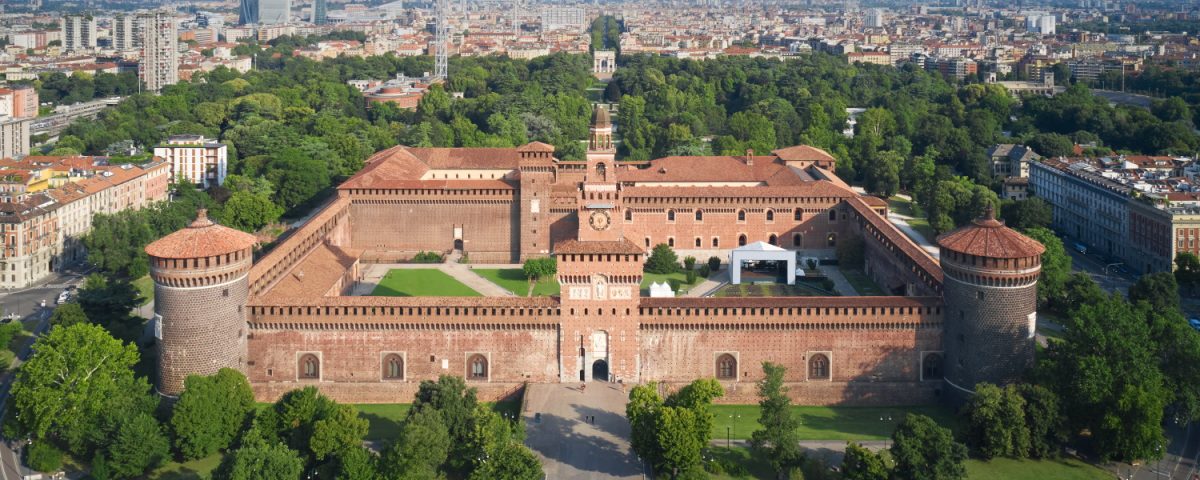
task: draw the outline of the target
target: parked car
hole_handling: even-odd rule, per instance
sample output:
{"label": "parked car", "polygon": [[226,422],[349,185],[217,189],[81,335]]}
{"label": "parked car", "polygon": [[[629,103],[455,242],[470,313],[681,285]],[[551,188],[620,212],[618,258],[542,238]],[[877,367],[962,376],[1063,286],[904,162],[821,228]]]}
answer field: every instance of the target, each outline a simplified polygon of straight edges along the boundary
{"label": "parked car", "polygon": [[0,323],[8,323],[15,320],[19,320],[21,317],[21,315],[15,312],[13,312],[5,315],[0,319]]}
{"label": "parked car", "polygon": [[1079,253],[1087,255],[1087,246],[1082,243],[1078,242],[1074,243],[1074,247]]}
{"label": "parked car", "polygon": [[64,291],[59,294],[59,295],[57,299],[57,304],[63,304],[69,301],[70,297],[70,292],[68,291]]}
{"label": "parked car", "polygon": [[1188,322],[1190,326],[1198,331],[1200,331],[1200,318],[1193,318],[1188,321]]}

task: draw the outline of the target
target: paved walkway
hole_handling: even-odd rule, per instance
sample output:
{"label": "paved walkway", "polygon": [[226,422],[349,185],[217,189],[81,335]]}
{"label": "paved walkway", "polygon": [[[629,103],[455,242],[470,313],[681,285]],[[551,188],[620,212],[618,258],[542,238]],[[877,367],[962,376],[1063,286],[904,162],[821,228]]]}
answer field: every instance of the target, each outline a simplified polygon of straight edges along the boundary
{"label": "paved walkway", "polygon": [[[906,221],[913,218],[913,217],[896,213],[889,209],[887,219],[895,226],[935,259],[940,259],[940,249],[922,234],[911,227]],[[912,198],[908,194],[897,193],[895,197],[903,199],[912,202]],[[851,189],[861,195],[866,195],[865,190],[861,187],[855,186]]]}
{"label": "paved walkway", "polygon": [[728,265],[725,265],[725,268],[712,275],[702,282],[689,290],[681,296],[686,297],[704,297],[711,296],[719,288],[729,283],[730,279],[730,275]]}
{"label": "paved walkway", "polygon": [[[526,444],[541,457],[546,479],[556,480],[611,479],[643,479],[641,463],[629,445],[630,427],[625,416],[626,394],[615,384],[590,382],[584,392],[580,390],[580,383],[558,384],[530,384],[526,390],[525,409],[522,413],[526,429]],[[587,421],[588,417],[594,418],[594,423]]]}
{"label": "paved walkway", "polygon": [[819,265],[818,268],[822,273],[834,283],[836,290],[844,296],[859,296],[857,290],[851,285],[838,268],[826,265]]}
{"label": "paved walkway", "polygon": [[[459,263],[460,254],[454,253],[447,257],[445,263],[435,264],[407,263],[403,264],[369,264],[362,267],[363,272],[362,278],[352,290],[351,296],[370,296],[381,279],[392,269],[437,269],[449,275],[484,296],[491,297],[498,297],[515,296],[515,294],[484,278],[472,271],[472,267],[491,267],[486,265],[471,265]],[[511,265],[498,265],[494,268],[511,268]]]}

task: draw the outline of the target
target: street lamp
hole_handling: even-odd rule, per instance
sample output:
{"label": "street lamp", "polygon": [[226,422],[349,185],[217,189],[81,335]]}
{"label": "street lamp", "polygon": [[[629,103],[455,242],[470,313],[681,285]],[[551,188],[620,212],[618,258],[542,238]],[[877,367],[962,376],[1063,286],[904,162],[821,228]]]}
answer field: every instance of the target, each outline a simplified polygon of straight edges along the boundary
{"label": "street lamp", "polygon": [[1156,469],[1156,478],[1161,478],[1162,472],[1162,465],[1163,449],[1163,445],[1159,444],[1156,448],[1156,452],[1158,455],[1158,465]]}
{"label": "street lamp", "polygon": [[[894,420],[890,414],[881,414],[880,419],[881,423],[887,424],[892,422]],[[888,442],[889,436],[885,436],[885,448],[886,450],[889,446]]]}
{"label": "street lamp", "polygon": [[1104,270],[1105,279],[1107,283],[1115,289],[1115,285],[1111,280],[1109,272],[1109,268],[1122,265],[1124,264],[1121,262],[1115,262],[1117,263],[1112,263],[1105,266],[1103,270]]}

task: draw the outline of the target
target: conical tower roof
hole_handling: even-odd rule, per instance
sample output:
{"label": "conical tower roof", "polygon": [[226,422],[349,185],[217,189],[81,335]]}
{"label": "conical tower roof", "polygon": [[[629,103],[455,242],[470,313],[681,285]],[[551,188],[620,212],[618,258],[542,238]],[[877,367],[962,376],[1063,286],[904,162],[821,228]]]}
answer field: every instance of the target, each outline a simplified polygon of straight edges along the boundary
{"label": "conical tower roof", "polygon": [[146,253],[153,257],[174,259],[201,258],[227,254],[253,247],[258,241],[254,236],[244,232],[216,224],[207,217],[206,209],[199,209],[195,220],[185,228],[170,234],[148,245],[145,249]]}
{"label": "conical tower roof", "polygon": [[607,109],[598,104],[595,107],[593,114],[593,128],[610,128],[611,124],[610,115]]}
{"label": "conical tower roof", "polygon": [[1037,256],[1045,251],[1045,247],[1035,240],[1005,226],[1003,222],[995,218],[993,209],[989,206],[982,216],[974,220],[969,224],[938,237],[937,242],[942,249],[975,256],[994,258],[1021,258]]}

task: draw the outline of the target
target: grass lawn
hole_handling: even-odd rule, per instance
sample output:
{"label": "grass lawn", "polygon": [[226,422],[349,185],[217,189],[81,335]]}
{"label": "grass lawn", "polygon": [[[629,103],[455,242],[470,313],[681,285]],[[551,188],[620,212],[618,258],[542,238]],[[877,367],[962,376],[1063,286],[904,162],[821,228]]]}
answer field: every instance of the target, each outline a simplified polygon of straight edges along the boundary
{"label": "grass lawn", "polygon": [[180,480],[205,479],[211,477],[211,472],[218,467],[222,459],[222,455],[219,453],[204,458],[186,462],[169,462],[153,472],[148,476],[149,478],[167,480]]}
{"label": "grass lawn", "polygon": [[[412,404],[353,404],[361,417],[365,418],[369,423],[368,430],[365,439],[369,441],[381,441],[386,442],[394,440],[398,434],[402,422],[406,417]],[[518,401],[504,401],[502,402],[485,402],[484,405],[490,405],[494,411],[515,418],[519,412],[520,405]]]}
{"label": "grass lawn", "polygon": [[935,241],[936,235],[933,229],[926,218],[914,218],[906,221],[911,227],[931,242]]}
{"label": "grass lawn", "polygon": [[710,448],[705,455],[710,456],[723,465],[740,465],[748,475],[742,475],[736,476],[728,473],[712,474],[710,478],[719,480],[732,479],[744,479],[748,478],[763,479],[775,478],[775,474],[768,460],[758,455],[754,455],[747,447],[735,447],[728,449],[722,448]]}
{"label": "grass lawn", "polygon": [[[888,438],[906,413],[915,413],[929,416],[942,425],[957,431],[961,430],[961,420],[949,409],[936,406],[898,407],[889,408],[877,407],[827,407],[793,406],[793,410],[802,421],[799,430],[800,440],[880,440]],[[726,439],[727,429],[731,439],[748,439],[753,431],[761,427],[757,422],[759,411],[758,405],[715,405],[710,408],[715,417],[713,439]],[[890,421],[881,421],[880,417],[889,417]]]}
{"label": "grass lawn", "polygon": [[[528,296],[529,282],[521,269],[471,269],[477,274],[505,289],[510,291],[519,296]],[[548,279],[537,282],[534,292],[534,296],[551,296],[560,294],[560,286],[556,280]]]}
{"label": "grass lawn", "polygon": [[140,293],[144,301],[140,304],[143,305],[154,299],[154,287],[152,279],[147,275],[131,282],[132,284]]}
{"label": "grass lawn", "polygon": [[1029,480],[1040,479],[1073,480],[1109,479],[1113,478],[1111,473],[1075,459],[1041,460],[1017,460],[1001,458],[997,458],[989,461],[971,459],[966,462],[967,478],[971,480]]}
{"label": "grass lawn", "polygon": [[442,271],[435,269],[393,269],[383,277],[372,293],[375,296],[397,296],[404,297],[427,296],[455,296],[459,297],[480,296],[480,294]]}
{"label": "grass lawn", "polygon": [[697,275],[696,283],[686,284],[686,274],[682,272],[667,274],[657,274],[648,272],[644,274],[640,287],[644,295],[648,295],[650,285],[655,282],[668,282],[678,295],[687,292],[691,288],[703,282],[705,279]]}
{"label": "grass lawn", "polygon": [[867,276],[863,270],[857,269],[841,269],[840,272],[857,292],[860,296],[881,296],[886,293],[881,289]]}

